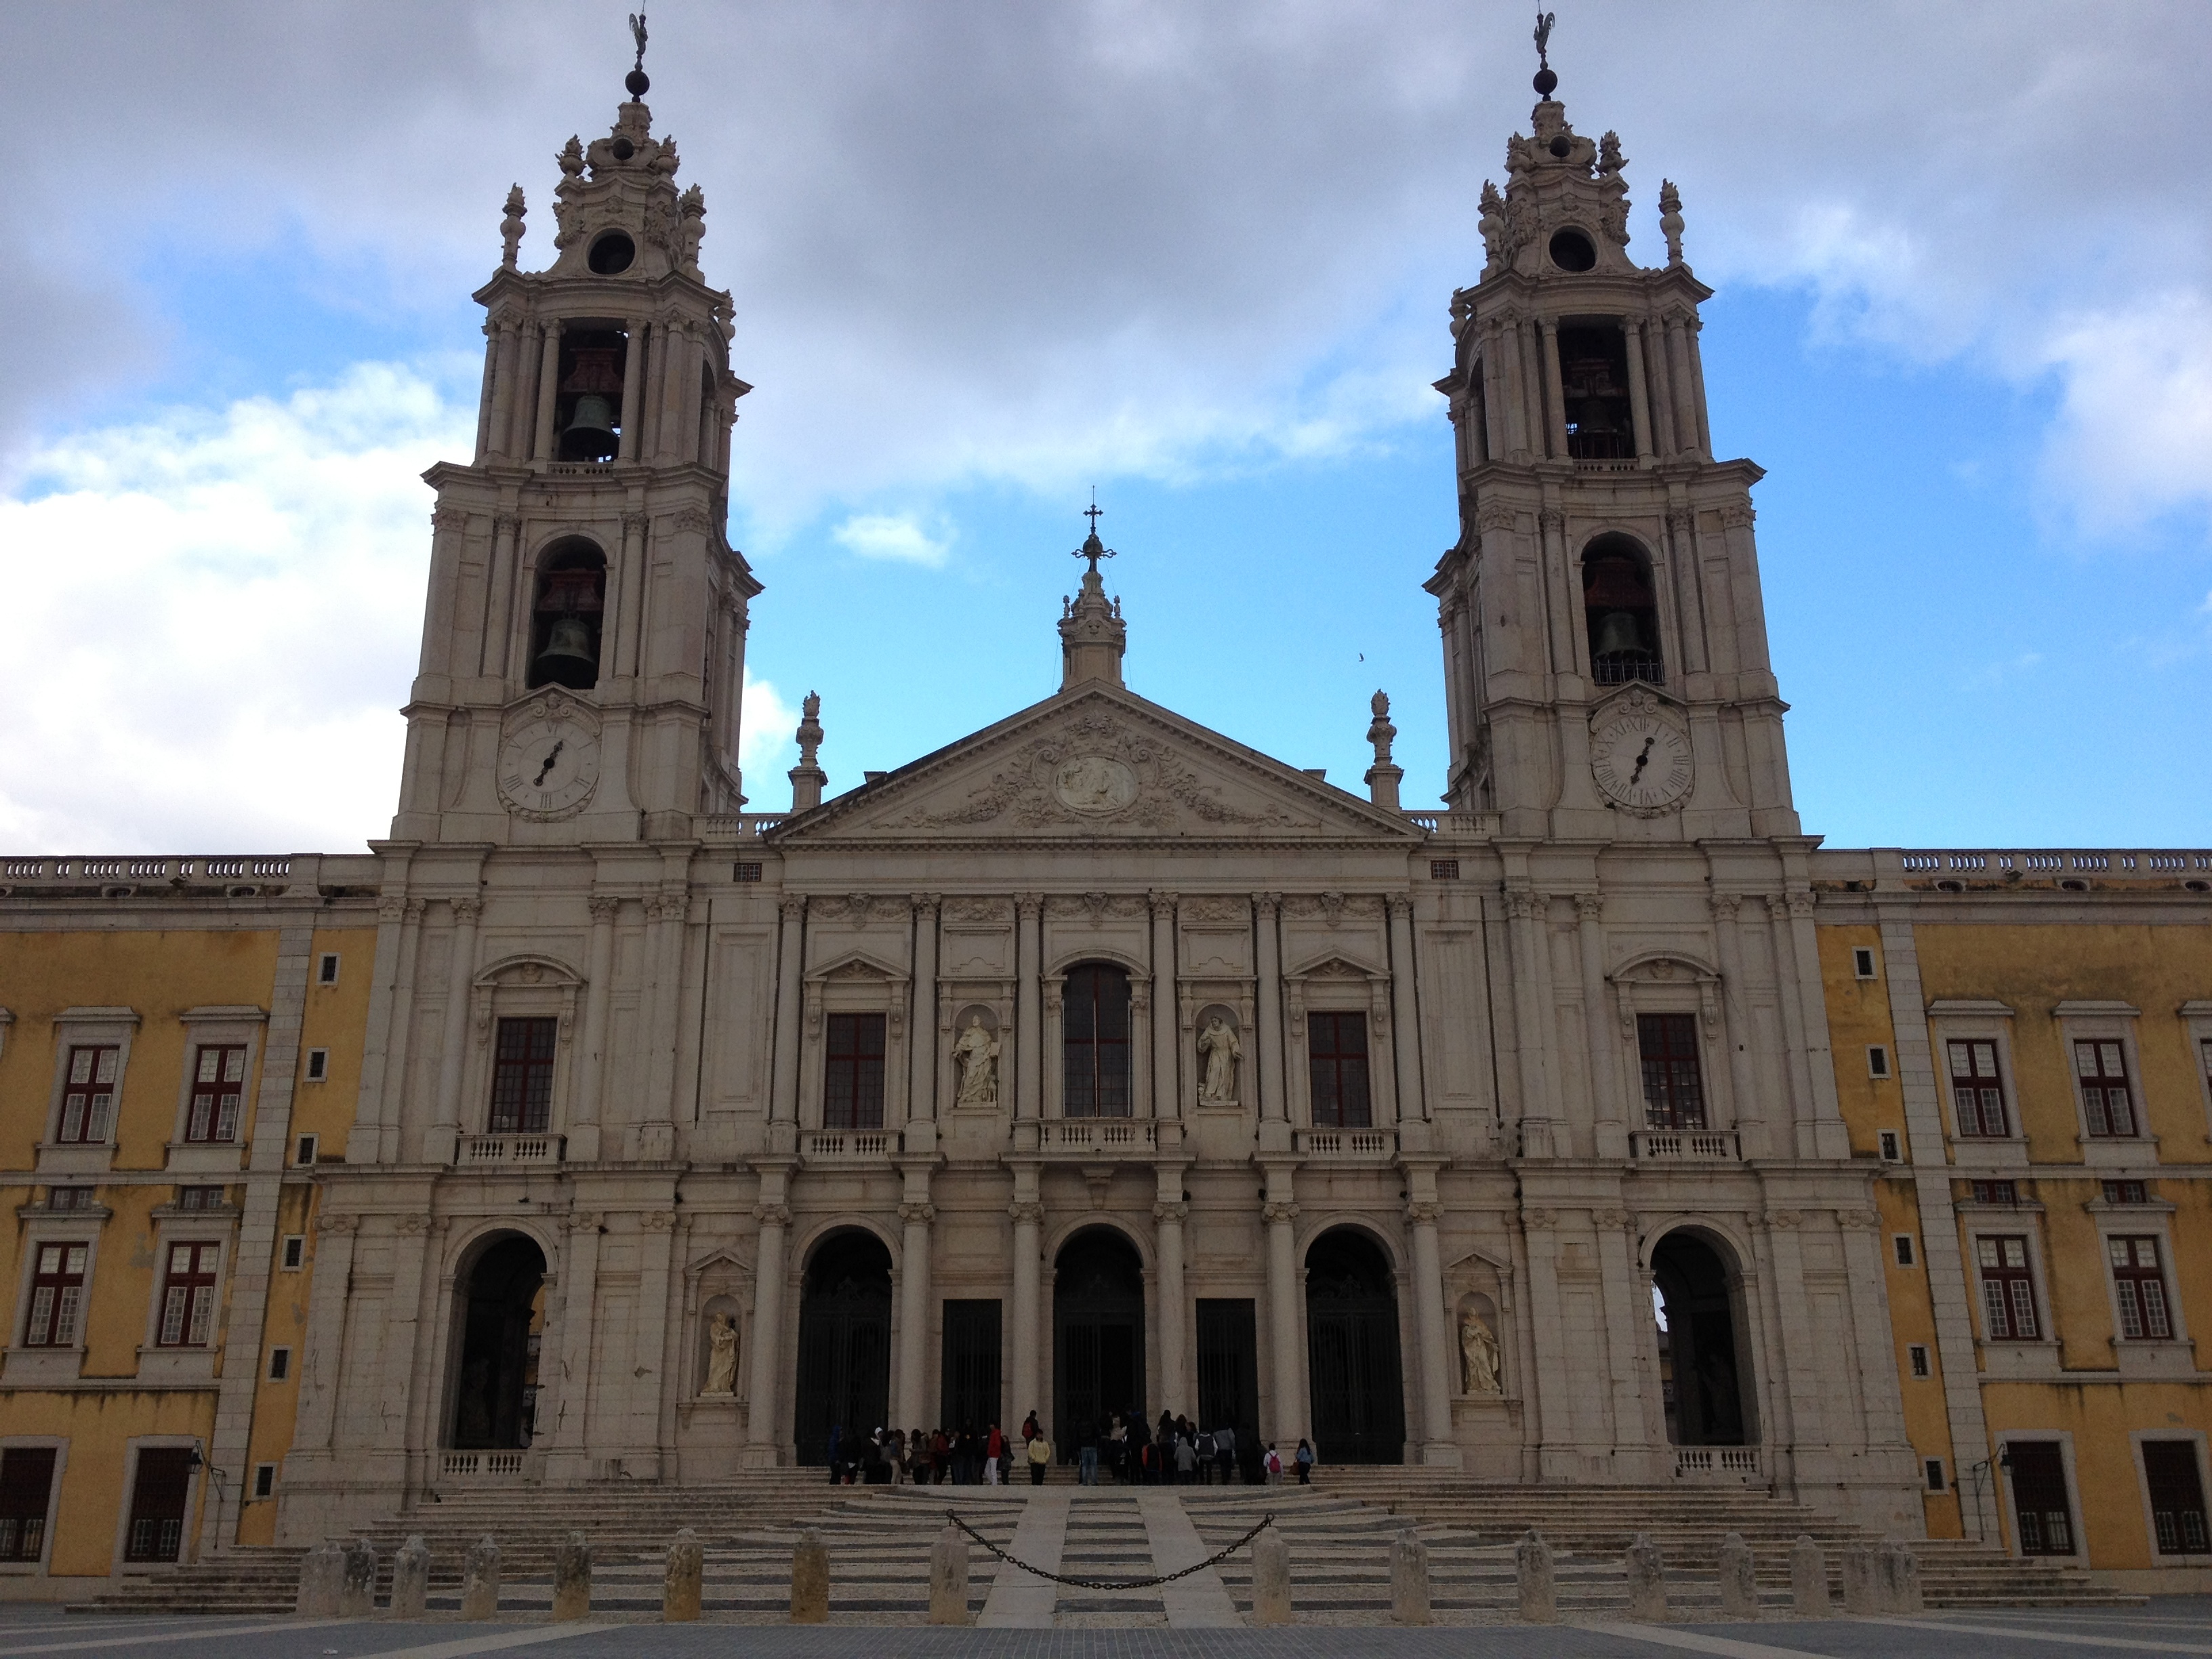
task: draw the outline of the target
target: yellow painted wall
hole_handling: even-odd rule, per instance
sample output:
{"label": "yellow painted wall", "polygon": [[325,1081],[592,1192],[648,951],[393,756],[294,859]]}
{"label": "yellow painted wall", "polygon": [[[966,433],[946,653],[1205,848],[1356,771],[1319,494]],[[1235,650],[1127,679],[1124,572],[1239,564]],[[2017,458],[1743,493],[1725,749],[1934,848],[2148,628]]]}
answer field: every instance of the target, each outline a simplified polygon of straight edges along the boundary
{"label": "yellow painted wall", "polygon": [[[49,1571],[52,1576],[106,1575],[119,1563],[118,1526],[125,1504],[130,1442],[136,1437],[151,1435],[194,1437],[206,1443],[215,1421],[216,1397],[212,1391],[149,1391],[135,1389],[83,1394],[21,1391],[2,1396],[9,1435],[65,1437],[69,1442],[49,1558]],[[187,1540],[195,1535],[198,1522],[198,1503],[205,1498],[208,1484],[204,1476],[196,1486],[194,1512],[188,1515]]]}
{"label": "yellow painted wall", "polygon": [[[2164,1564],[2154,1559],[2142,1486],[2130,1433],[2208,1429],[2204,1386],[2191,1383],[2082,1382],[1992,1382],[1983,1392],[1993,1438],[2002,1439],[2008,1430],[2070,1432],[2074,1447],[2076,1498],[2094,1568],[2114,1571],[2145,1570]],[[2002,1516],[2007,1537],[2011,1535],[2012,1516]]]}
{"label": "yellow painted wall", "polygon": [[[292,1136],[309,1132],[320,1135],[320,1152],[326,1157],[343,1156],[355,1113],[360,1084],[377,934],[373,914],[360,927],[318,928],[314,937],[301,1042],[301,1074],[304,1079],[306,1050],[320,1047],[330,1050],[329,1080],[319,1084],[299,1083],[294,1092]],[[340,956],[339,980],[333,987],[317,983],[314,965],[325,951]]]}

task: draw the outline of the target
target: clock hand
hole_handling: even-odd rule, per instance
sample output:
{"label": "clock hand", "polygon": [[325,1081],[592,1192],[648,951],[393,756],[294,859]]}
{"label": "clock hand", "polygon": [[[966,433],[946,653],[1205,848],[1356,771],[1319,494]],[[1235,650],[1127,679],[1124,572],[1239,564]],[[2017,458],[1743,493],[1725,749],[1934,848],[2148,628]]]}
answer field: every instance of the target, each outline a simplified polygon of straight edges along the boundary
{"label": "clock hand", "polygon": [[543,786],[546,776],[565,747],[565,739],[557,740],[552,750],[548,753],[534,781],[538,785]]}
{"label": "clock hand", "polygon": [[1651,750],[1656,738],[1648,736],[1632,772],[1632,785],[1638,779],[1648,763]]}

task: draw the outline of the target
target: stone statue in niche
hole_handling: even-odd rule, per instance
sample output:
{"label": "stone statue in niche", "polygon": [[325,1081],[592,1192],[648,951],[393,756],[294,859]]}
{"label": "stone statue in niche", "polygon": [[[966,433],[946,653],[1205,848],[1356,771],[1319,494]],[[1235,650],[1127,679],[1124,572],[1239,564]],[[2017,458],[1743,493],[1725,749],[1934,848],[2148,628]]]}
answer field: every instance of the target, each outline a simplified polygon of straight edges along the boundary
{"label": "stone statue in niche", "polygon": [[1498,1395],[1502,1392],[1500,1376],[1500,1348],[1495,1335],[1478,1314],[1470,1309],[1462,1314],[1459,1329],[1462,1368],[1463,1391],[1468,1395]]}
{"label": "stone statue in niche", "polygon": [[1198,1047],[1205,1062],[1200,1095],[1201,1102],[1217,1104],[1233,1104],[1237,1103],[1236,1076],[1241,1048],[1237,1034],[1219,1013],[1213,1015],[1198,1037]]}
{"label": "stone statue in niche", "polygon": [[1001,1045],[994,1035],[983,1027],[981,1014],[971,1014],[969,1024],[954,1046],[954,1055],[959,1073],[956,1106],[991,1106],[998,1103],[997,1062]]}
{"label": "stone statue in niche", "polygon": [[738,1324],[735,1316],[720,1313],[710,1317],[708,1330],[709,1352],[702,1395],[725,1396],[733,1395],[738,1357]]}

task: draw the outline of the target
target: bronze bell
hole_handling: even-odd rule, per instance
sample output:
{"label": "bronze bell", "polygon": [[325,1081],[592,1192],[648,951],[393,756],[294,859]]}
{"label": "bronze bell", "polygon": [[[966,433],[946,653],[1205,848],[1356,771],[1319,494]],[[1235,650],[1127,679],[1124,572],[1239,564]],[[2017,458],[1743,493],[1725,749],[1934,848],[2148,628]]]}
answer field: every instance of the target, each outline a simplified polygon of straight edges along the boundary
{"label": "bronze bell", "polygon": [[550,624],[546,644],[533,664],[536,683],[556,683],[574,690],[588,690],[596,684],[598,662],[588,625],[573,612],[556,617]]}
{"label": "bronze bell", "polygon": [[1596,658],[1622,653],[1640,653],[1645,648],[1638,619],[1633,612],[1615,610],[1602,613],[1598,621],[1593,653]]}
{"label": "bronze bell", "polygon": [[615,454],[619,442],[613,428],[616,416],[613,405],[607,398],[593,392],[578,397],[570,422],[562,434],[563,455],[570,459],[604,459]]}

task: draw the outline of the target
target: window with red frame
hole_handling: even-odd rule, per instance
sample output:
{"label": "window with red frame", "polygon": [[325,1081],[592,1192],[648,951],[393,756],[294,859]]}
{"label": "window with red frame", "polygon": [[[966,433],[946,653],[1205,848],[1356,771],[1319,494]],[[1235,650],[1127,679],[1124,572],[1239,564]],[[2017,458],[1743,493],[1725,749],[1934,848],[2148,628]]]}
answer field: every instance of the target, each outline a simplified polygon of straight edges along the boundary
{"label": "window with red frame", "polygon": [[2031,1340],[2038,1339],[2039,1332],[2027,1241],[2024,1236],[1980,1237],[1977,1247],[1988,1337],[1990,1340]]}
{"label": "window with red frame", "polygon": [[49,1447],[10,1447],[0,1452],[0,1560],[36,1562],[41,1558],[56,1457],[56,1448]]}
{"label": "window with red frame", "polygon": [[504,1018],[497,1022],[492,1095],[489,1127],[493,1133],[543,1133],[550,1128],[555,1056],[557,1046],[557,1020],[552,1017]]}
{"label": "window with red frame", "polygon": [[2007,1133],[2007,1116],[1994,1040],[1952,1040],[1948,1045],[1958,1132],[1963,1137],[2003,1137]]}
{"label": "window with red frame", "polygon": [[886,1017],[881,1013],[830,1013],[825,1063],[823,1124],[828,1128],[873,1129],[883,1127]]}
{"label": "window with red frame", "polygon": [[1366,1016],[1362,1012],[1315,1011],[1307,1016],[1313,1123],[1319,1127],[1366,1127],[1371,1125]]}
{"label": "window with red frame", "polygon": [[84,1279],[90,1247],[81,1243],[40,1243],[34,1258],[30,1310],[23,1338],[25,1346],[68,1346],[76,1343],[83,1299]]}
{"label": "window with red frame", "polygon": [[2075,1042],[2077,1077],[2081,1092],[2089,1135],[2093,1137],[2131,1137],[2136,1133],[2122,1043],[2115,1040],[2081,1040]]}
{"label": "window with red frame", "polygon": [[1072,969],[1066,978],[1062,1009],[1063,1076],[1063,1115],[1068,1117],[1128,1117],[1132,1111],[1130,1035],[1131,994],[1127,974],[1109,964],[1088,964]]}
{"label": "window with red frame", "polygon": [[1686,1013],[1638,1014],[1637,1026],[1648,1127],[1659,1129],[1694,1130],[1706,1127],[1695,1017]]}
{"label": "window with red frame", "polygon": [[112,1127],[115,1084],[120,1049],[112,1044],[70,1048],[57,1139],[67,1144],[98,1144],[106,1142]]}
{"label": "window with red frame", "polygon": [[193,1143],[228,1143],[236,1140],[241,1115],[246,1073],[246,1045],[202,1045],[197,1051],[191,1094],[187,1117],[185,1139]]}
{"label": "window with red frame", "polygon": [[212,1243],[172,1243],[168,1248],[161,1314],[156,1340],[160,1346],[204,1346],[209,1340],[215,1306],[218,1245]]}
{"label": "window with red frame", "polygon": [[2116,1237],[2106,1239],[2107,1251],[2114,1283],[2122,1339],[2130,1340],[2164,1340],[2172,1339],[2172,1331],[2157,1239],[2148,1237]]}

